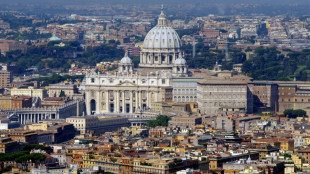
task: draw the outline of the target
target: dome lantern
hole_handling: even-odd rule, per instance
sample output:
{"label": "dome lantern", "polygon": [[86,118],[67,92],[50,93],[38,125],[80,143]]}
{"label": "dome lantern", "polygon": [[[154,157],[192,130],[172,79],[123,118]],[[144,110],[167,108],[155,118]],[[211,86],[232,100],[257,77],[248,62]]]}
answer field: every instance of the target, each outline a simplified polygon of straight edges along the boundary
{"label": "dome lantern", "polygon": [[158,19],[158,24],[156,25],[163,26],[167,26],[167,22],[166,17],[164,13],[164,7],[162,4],[161,11],[161,12]]}

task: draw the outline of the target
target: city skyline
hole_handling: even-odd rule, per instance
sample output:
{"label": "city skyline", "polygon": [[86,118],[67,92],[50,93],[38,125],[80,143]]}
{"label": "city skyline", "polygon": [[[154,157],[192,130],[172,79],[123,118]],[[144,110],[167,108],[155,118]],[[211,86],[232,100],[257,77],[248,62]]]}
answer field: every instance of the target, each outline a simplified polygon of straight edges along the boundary
{"label": "city skyline", "polygon": [[72,1],[6,0],[0,2],[0,173],[43,174],[171,174],[301,174],[310,172],[310,20],[308,1],[273,1],[269,3],[243,0],[233,1],[222,0],[144,1],[140,0],[92,1]]}

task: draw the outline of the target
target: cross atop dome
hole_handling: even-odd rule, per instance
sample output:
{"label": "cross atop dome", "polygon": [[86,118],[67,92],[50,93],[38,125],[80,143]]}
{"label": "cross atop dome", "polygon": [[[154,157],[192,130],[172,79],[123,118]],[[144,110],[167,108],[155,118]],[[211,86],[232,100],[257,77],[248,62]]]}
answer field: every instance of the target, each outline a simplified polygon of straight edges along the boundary
{"label": "cross atop dome", "polygon": [[167,26],[166,15],[165,17],[164,10],[164,5],[162,4],[161,8],[161,12],[159,16],[158,23],[159,26]]}

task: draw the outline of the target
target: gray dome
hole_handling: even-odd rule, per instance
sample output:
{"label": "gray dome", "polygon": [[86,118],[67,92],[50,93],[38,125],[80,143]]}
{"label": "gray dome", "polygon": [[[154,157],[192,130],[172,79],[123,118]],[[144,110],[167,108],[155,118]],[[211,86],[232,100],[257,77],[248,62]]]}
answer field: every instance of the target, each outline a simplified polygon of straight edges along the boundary
{"label": "gray dome", "polygon": [[186,65],[186,60],[183,58],[178,58],[176,59],[174,64],[177,65]]}
{"label": "gray dome", "polygon": [[128,57],[128,53],[126,52],[125,51],[125,56],[121,59],[120,63],[123,64],[132,64],[132,62],[131,58]]}
{"label": "gray dome", "polygon": [[146,49],[179,49],[181,44],[180,39],[178,35],[174,29],[168,26],[167,27],[167,23],[165,15],[162,8],[162,10],[161,13],[159,17],[157,26],[150,30],[146,36],[143,44],[143,48]]}

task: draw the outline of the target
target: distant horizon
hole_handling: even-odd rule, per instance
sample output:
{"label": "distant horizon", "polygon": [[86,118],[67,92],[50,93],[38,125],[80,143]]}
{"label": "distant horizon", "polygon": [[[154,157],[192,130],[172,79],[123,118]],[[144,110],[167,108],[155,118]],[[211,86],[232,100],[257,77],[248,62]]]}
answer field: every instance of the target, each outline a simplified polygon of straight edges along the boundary
{"label": "distant horizon", "polygon": [[87,2],[84,0],[1,0],[0,3],[14,3],[18,2],[33,3],[37,3],[52,4],[58,2],[56,3],[69,4],[79,4],[100,3],[123,3],[127,4],[138,3],[148,4],[161,3],[165,4],[176,3],[226,3],[230,4],[241,3],[249,3],[260,4],[265,3],[263,4],[269,3],[267,4],[279,3],[284,4],[282,3],[294,4],[299,3],[303,3],[310,4],[310,0],[294,0],[292,3],[292,0],[240,0],[147,0],[149,1],[141,0],[88,0]]}
{"label": "distant horizon", "polygon": [[[111,11],[117,11],[117,13],[126,15],[129,12],[133,12],[139,10],[148,11],[154,14],[155,10],[160,9],[162,3],[170,14],[177,14],[198,16],[202,16],[210,14],[221,15],[247,15],[260,14],[273,16],[276,15],[293,15],[297,16],[306,15],[310,15],[309,9],[310,9],[310,0],[296,0],[292,2],[292,0],[224,0],[147,0],[149,1],[141,0],[87,0],[89,1],[81,0],[0,0],[0,10],[23,12],[27,14],[44,14],[61,15],[73,13],[84,15],[110,15]],[[110,7],[111,5],[113,8],[103,11],[104,8]]]}

